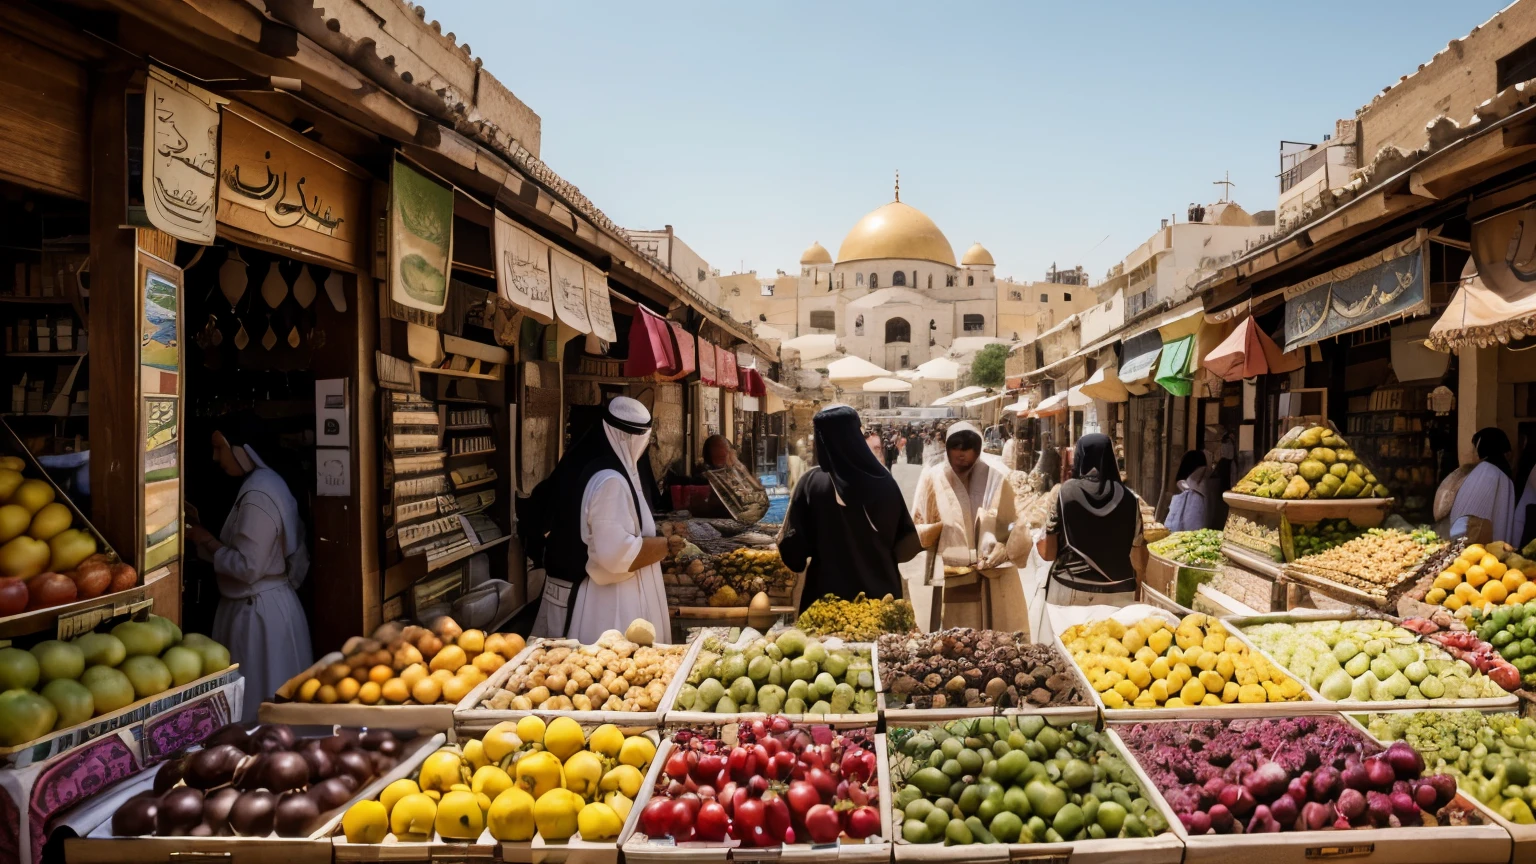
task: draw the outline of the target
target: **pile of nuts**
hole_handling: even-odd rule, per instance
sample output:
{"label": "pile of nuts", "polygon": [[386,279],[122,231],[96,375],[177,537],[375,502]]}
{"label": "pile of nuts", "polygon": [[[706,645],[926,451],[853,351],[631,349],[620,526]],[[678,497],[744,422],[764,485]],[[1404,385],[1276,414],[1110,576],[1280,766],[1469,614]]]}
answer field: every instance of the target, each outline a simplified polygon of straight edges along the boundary
{"label": "pile of nuts", "polygon": [[687,650],[687,645],[643,646],[629,640],[616,630],[605,633],[594,645],[579,645],[569,639],[536,646],[499,689],[482,704],[486,707],[497,710],[558,710],[634,712],[656,711]]}
{"label": "pile of nuts", "polygon": [[1069,660],[1053,646],[1028,642],[1024,634],[957,628],[926,634],[880,636],[877,644],[881,678],[892,698],[887,707],[906,706],[920,709],[956,707],[1078,706],[1088,704],[1087,695]]}

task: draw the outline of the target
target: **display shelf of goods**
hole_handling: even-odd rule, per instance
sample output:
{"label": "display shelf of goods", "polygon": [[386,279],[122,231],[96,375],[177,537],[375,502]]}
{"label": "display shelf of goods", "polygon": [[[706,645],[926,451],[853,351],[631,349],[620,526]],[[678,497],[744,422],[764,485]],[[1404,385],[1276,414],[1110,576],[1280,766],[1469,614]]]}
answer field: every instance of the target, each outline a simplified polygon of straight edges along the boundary
{"label": "display shelf of goods", "polygon": [[402,766],[441,745],[444,736],[344,728],[325,736],[303,737],[284,724],[266,724],[251,730],[233,723],[212,734],[200,748],[168,760],[99,795],[89,821],[101,820],[81,839],[68,841],[66,856],[70,862],[155,862],[187,857],[216,857],[234,861],[326,862],[332,859],[330,835],[352,802],[376,797]]}
{"label": "display shelf of goods", "polygon": [[624,633],[608,630],[594,644],[584,645],[577,640],[536,638],[523,651],[461,701],[454,712],[457,723],[483,729],[499,721],[516,720],[535,712],[544,717],[567,716],[590,722],[612,722],[628,727],[658,727],[682,688],[685,670],[699,647],[699,639],[687,644],[652,644],[656,638],[648,623],[637,619]]}
{"label": "display shelf of goods", "polygon": [[1391,494],[1366,465],[1362,463],[1345,439],[1329,426],[1295,427],[1232,487],[1232,493],[1241,496],[1287,501],[1349,499],[1389,499]]}
{"label": "display shelf of goods", "polygon": [[906,634],[917,630],[914,611],[909,600],[895,598],[889,594],[879,599],[868,598],[861,591],[854,599],[848,600],[829,594],[815,601],[798,616],[794,625],[809,637],[822,638],[836,637],[849,642],[871,643],[885,634]]}
{"label": "display shelf of goods", "polygon": [[1343,717],[1332,715],[1220,720],[1180,720],[1138,723],[1114,728],[1111,733],[1138,764],[1176,817],[1171,826],[1184,843],[1186,863],[1225,862],[1251,855],[1267,862],[1298,862],[1347,854],[1352,860],[1416,864],[1445,861],[1508,862],[1512,847],[1508,832],[1485,818],[1471,799],[1457,792],[1454,777],[1428,773],[1411,748],[1387,749]]}
{"label": "display shelf of goods", "polygon": [[754,630],[744,630],[733,644],[724,640],[719,629],[704,632],[696,642],[699,646],[682,676],[683,683],[666,715],[667,723],[707,724],[757,715],[785,715],[796,721],[809,718],[874,724],[878,718],[880,683],[878,651],[871,643],[846,643],[836,638],[820,640],[793,628],[762,635]]}
{"label": "display shelf of goods", "polygon": [[883,809],[891,794],[885,766],[878,757],[876,729],[871,725],[797,723],[780,715],[723,726],[677,729],[664,741],[656,756],[659,767],[635,803],[639,816],[620,839],[625,861],[638,863],[683,858],[695,861],[722,861],[760,855],[790,859],[889,862],[891,855],[890,828]]}
{"label": "display shelf of goods", "polygon": [[1075,861],[1114,861],[1179,862],[1184,848],[1170,828],[1175,817],[1159,797],[1148,793],[1151,783],[1107,732],[1097,730],[1093,724],[1026,715],[969,718],[888,728],[883,743],[893,794],[889,805],[896,860],[934,860],[1001,861],[1058,857]]}
{"label": "display shelf of goods", "polygon": [[1224,559],[1221,553],[1223,533],[1210,529],[1174,532],[1162,539],[1149,544],[1148,548],[1151,553],[1179,564],[1209,568],[1223,563]]}
{"label": "display shelf of goods", "polygon": [[1349,710],[1391,710],[1437,708],[1510,709],[1519,701],[1492,679],[1417,632],[1380,618],[1358,618],[1330,613],[1310,614],[1229,620],[1227,624],[1281,666],[1307,684],[1309,694],[1318,702],[1337,703]]}
{"label": "display shelf of goods", "polygon": [[[1517,549],[1507,542],[1497,541],[1486,544],[1468,544],[1457,538],[1447,552],[1422,569],[1423,577],[1407,596],[1431,606],[1443,609],[1456,619],[1466,621],[1480,613],[1487,614],[1501,606],[1512,607],[1536,600],[1536,583],[1530,578],[1536,575],[1536,561],[1526,554],[1536,555],[1536,540],[1523,549]],[[1446,616],[1430,616],[1443,621]]]}
{"label": "display shelf of goods", "polygon": [[[785,566],[777,550],[771,547],[752,548],[733,543],[732,547],[718,552],[707,551],[698,544],[709,542],[702,534],[712,534],[718,539],[718,529],[697,522],[665,521],[659,527],[669,544],[668,553],[661,563],[664,584],[670,607],[745,607],[759,593],[766,594],[772,605],[787,605],[792,597],[797,576]],[[701,534],[696,540],[691,538],[694,533]]]}
{"label": "display shelf of goods", "polygon": [[1394,529],[1371,528],[1357,537],[1334,548],[1287,563],[1284,567],[1284,579],[1341,595],[1364,605],[1382,609],[1394,608],[1398,598],[1409,590],[1420,573],[1427,572],[1441,562],[1446,545],[1431,529],[1422,528],[1407,532]]}
{"label": "display shelf of goods", "polygon": [[1284,556],[1281,541],[1280,514],[1269,512],[1243,511],[1242,502],[1238,501],[1230,509],[1223,531],[1223,552],[1241,561],[1244,552],[1264,562],[1283,562]]}
{"label": "display shelf of goods", "polygon": [[61,618],[97,610],[103,618],[144,598],[138,572],[112,549],[70,499],[56,485],[6,425],[0,437],[0,638],[14,638],[53,629]]}
{"label": "display shelf of goods", "polygon": [[1089,685],[1093,698],[1108,720],[1152,719],[1165,716],[1214,717],[1317,711],[1302,683],[1252,647],[1242,636],[1211,616],[1195,612],[1182,618],[1148,606],[1130,606],[1116,611],[1112,617],[1094,618],[1059,631],[1057,646],[1073,659]]}
{"label": "display shelf of goods", "polygon": [[142,621],[129,620],[67,640],[47,639],[23,648],[16,645],[0,648],[0,765],[12,762],[22,755],[54,755],[147,715],[147,705],[216,688],[235,674],[227,649],[201,633],[185,634],[167,618],[150,615]]}
{"label": "display shelf of goods", "polygon": [[340,652],[333,652],[280,687],[272,701],[261,704],[258,715],[265,721],[310,724],[375,725],[445,730],[452,727],[454,707],[526,648],[520,635],[464,630],[449,616],[439,616],[425,627],[397,621],[384,624],[368,637],[353,637]]}
{"label": "display shelf of goods", "polygon": [[1536,790],[1530,782],[1536,765],[1536,720],[1511,713],[1486,714],[1473,711],[1431,711],[1414,713],[1398,712],[1353,716],[1373,738],[1385,746],[1405,742],[1422,758],[1427,772],[1452,776],[1462,794],[1480,804],[1486,816],[1503,827],[1512,836],[1515,847],[1513,861],[1528,861],[1536,850]]}
{"label": "display shelf of goods", "polygon": [[1282,521],[1282,544],[1285,560],[1292,561],[1302,557],[1320,553],[1344,544],[1364,534],[1369,526],[1359,526],[1346,518],[1320,519],[1315,523],[1297,522],[1287,519]]}
{"label": "display shelf of goods", "polygon": [[379,791],[351,805],[334,830],[333,844],[336,861],[436,860],[455,855],[506,861],[569,860],[617,862],[619,836],[640,817],[637,802],[656,774],[659,737],[655,731],[627,732],[614,725],[583,723],[566,716],[548,721],[531,715],[514,722],[504,721],[481,733],[461,734],[457,743],[430,748],[397,769]]}
{"label": "display shelf of goods", "polygon": [[1024,633],[954,628],[930,633],[882,636],[877,644],[887,720],[921,720],[941,716],[960,717],[1022,712],[1073,719],[1096,719],[1096,710],[1086,682],[1057,645],[1031,642]]}

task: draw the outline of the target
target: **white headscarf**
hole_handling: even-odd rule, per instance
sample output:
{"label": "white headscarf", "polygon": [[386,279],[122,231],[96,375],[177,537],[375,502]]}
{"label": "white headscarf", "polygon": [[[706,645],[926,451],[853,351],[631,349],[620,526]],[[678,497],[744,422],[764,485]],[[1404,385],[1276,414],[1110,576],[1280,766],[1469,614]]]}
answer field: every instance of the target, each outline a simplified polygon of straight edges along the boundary
{"label": "white headscarf", "polygon": [[638,513],[642,536],[655,536],[656,529],[654,519],[646,500],[638,470],[638,461],[643,455],[651,439],[652,431],[649,427],[652,421],[651,414],[640,401],[627,397],[621,396],[613,399],[608,406],[609,413],[619,421],[647,427],[643,432],[631,432],[620,429],[605,419],[603,423],[604,432],[610,445],[624,467],[627,477],[639,500]]}

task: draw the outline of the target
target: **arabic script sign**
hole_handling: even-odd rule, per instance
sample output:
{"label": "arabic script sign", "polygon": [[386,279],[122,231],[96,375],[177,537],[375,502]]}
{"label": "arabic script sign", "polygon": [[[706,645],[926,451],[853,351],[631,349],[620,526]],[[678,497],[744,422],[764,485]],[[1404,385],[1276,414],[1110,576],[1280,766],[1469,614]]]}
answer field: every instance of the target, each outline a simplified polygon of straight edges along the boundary
{"label": "arabic script sign", "polygon": [[1428,311],[1423,252],[1417,241],[1410,239],[1360,261],[1338,268],[1286,289],[1284,331],[1286,351],[1377,324],[1388,319]]}
{"label": "arabic script sign", "polygon": [[224,112],[221,132],[218,221],[275,241],[358,267],[366,265],[366,175],[289,130],[273,129],[227,106]]}
{"label": "arabic script sign", "polygon": [[497,263],[497,281],[500,295],[541,323],[550,323],[553,319],[549,248],[548,244],[523,229],[498,210],[496,216],[494,240]]}
{"label": "arabic script sign", "polygon": [[593,332],[588,315],[586,292],[582,262],[559,250],[551,249],[551,276],[553,285],[555,311],[559,320],[583,334]]}
{"label": "arabic script sign", "polygon": [[219,105],[225,101],[152,65],[147,79],[145,98],[143,195],[149,220],[156,228],[181,240],[210,246],[216,235],[215,205],[218,179]]}
{"label": "arabic script sign", "polygon": [[584,265],[584,279],[587,297],[587,309],[594,334],[604,341],[611,343],[616,341],[616,329],[613,321],[611,303],[606,274],[591,265]]}

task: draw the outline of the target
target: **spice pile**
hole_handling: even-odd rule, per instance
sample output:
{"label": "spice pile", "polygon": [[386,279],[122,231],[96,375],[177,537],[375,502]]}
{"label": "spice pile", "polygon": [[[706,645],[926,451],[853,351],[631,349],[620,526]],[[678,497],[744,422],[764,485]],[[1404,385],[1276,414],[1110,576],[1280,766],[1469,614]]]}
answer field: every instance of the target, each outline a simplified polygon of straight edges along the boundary
{"label": "spice pile", "polygon": [[796,626],[808,635],[821,638],[837,637],[850,642],[872,642],[884,633],[906,634],[916,629],[915,616],[910,602],[904,599],[895,599],[889,594],[878,600],[868,598],[861,592],[854,600],[844,600],[831,593],[811,604],[797,619]]}
{"label": "spice pile", "polygon": [[1051,707],[1087,705],[1088,697],[1065,657],[1051,645],[1031,643],[1019,633],[958,628],[923,634],[881,636],[877,644],[882,681],[895,705],[923,709],[953,707]]}
{"label": "spice pile", "polygon": [[1444,545],[1431,529],[1420,529],[1407,533],[1394,529],[1371,528],[1358,537],[1324,552],[1299,559],[1286,565],[1286,573],[1331,582],[1357,590],[1380,600],[1385,600],[1393,589],[1415,574],[1431,555],[1441,549]]}

